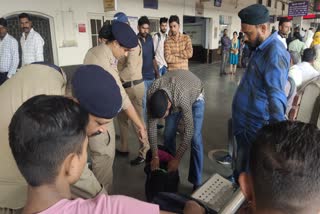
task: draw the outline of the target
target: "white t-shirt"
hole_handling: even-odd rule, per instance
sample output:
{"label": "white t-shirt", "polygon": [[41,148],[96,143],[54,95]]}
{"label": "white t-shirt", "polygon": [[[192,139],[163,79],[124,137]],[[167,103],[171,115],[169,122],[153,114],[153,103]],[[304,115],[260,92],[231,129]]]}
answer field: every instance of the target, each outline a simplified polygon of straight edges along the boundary
{"label": "white t-shirt", "polygon": [[285,48],[286,49],[287,49],[287,45],[286,38],[281,37],[279,34],[277,36],[278,38],[283,44]]}
{"label": "white t-shirt", "polygon": [[298,64],[291,67],[289,71],[289,76],[292,77],[295,82],[297,87],[301,86],[303,84],[309,80],[319,75],[320,74],[310,63],[306,62],[302,62]]}

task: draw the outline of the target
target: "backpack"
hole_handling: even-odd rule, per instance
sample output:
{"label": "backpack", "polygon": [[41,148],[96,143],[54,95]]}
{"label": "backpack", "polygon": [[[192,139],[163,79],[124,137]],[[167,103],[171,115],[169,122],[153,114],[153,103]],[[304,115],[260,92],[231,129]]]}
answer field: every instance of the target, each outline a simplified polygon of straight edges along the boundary
{"label": "backpack", "polygon": [[296,96],[294,98],[291,109],[288,116],[290,120],[298,120],[306,123],[310,123],[318,126],[319,128],[320,122],[319,116],[320,112],[320,75],[318,76],[313,78],[305,83],[300,87],[298,88]]}
{"label": "backpack", "polygon": [[160,192],[170,192],[174,193],[178,192],[179,181],[180,181],[178,169],[176,172],[173,172],[169,173],[165,170],[167,170],[167,165],[170,160],[174,158],[173,157],[170,153],[164,146],[160,145],[158,147],[158,151],[160,163],[160,168],[159,170],[151,171],[150,163],[152,159],[152,154],[151,150],[148,151],[146,157],[146,164],[144,169],[146,176],[147,174],[145,185],[145,192],[147,200],[147,201],[151,202],[156,194]]}

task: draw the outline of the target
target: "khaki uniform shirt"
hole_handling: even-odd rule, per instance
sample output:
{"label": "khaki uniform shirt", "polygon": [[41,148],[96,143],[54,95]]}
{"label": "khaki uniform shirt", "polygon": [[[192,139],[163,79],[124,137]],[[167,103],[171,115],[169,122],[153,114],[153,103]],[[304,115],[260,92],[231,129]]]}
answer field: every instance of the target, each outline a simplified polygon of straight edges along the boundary
{"label": "khaki uniform shirt", "polygon": [[140,41],[139,42],[138,46],[134,48],[128,53],[128,57],[124,57],[119,60],[117,68],[118,68],[120,78],[122,82],[125,82],[137,80],[141,80],[142,78],[142,49]]}
{"label": "khaki uniform shirt", "polygon": [[131,103],[131,102],[125,90],[122,85],[117,68],[117,61],[115,57],[113,56],[112,51],[106,44],[101,44],[97,46],[90,49],[87,53],[84,60],[84,64],[94,64],[100,66],[112,75],[116,81],[116,82],[120,89],[120,91],[122,98],[122,109],[127,109]]}
{"label": "khaki uniform shirt", "polygon": [[25,206],[27,194],[27,183],[19,171],[10,149],[8,137],[8,127],[12,117],[16,110],[20,107],[23,102],[36,95],[44,94],[51,95],[65,95],[65,90],[66,82],[61,74],[52,68],[42,65],[26,65],[10,79],[0,86],[0,98],[1,102],[0,113],[0,208],[20,209]]}

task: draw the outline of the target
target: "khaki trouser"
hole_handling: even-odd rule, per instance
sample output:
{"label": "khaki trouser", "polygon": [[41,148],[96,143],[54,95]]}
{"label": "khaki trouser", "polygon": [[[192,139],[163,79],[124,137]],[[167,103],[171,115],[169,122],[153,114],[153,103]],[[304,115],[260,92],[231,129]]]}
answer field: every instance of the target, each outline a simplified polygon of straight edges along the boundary
{"label": "khaki trouser", "polygon": [[18,210],[6,208],[0,208],[0,214],[21,214],[22,213],[22,209],[16,209]]}
{"label": "khaki trouser", "polygon": [[113,174],[113,170],[112,168],[114,159],[115,149],[115,134],[114,130],[113,121],[111,121],[107,126],[108,132],[97,135],[89,138],[89,153],[91,158],[92,164],[92,171],[86,166],[79,180],[75,184],[71,186],[71,192],[74,197],[89,198],[95,197],[98,193],[110,193],[112,189]]}
{"label": "khaki trouser", "polygon": [[86,198],[91,198],[95,196],[100,193],[111,193],[112,189],[113,175],[113,165],[115,154],[115,133],[113,121],[111,121],[107,126],[107,131],[109,132],[99,134],[99,135],[89,138],[89,151],[92,162],[92,171],[86,166],[81,176],[79,181],[73,185],[71,189],[73,196],[77,197]]}
{"label": "khaki trouser", "polygon": [[[141,120],[143,123],[143,104],[144,90],[144,86],[143,82],[133,87],[127,88],[125,89],[131,101]],[[127,115],[124,111],[121,111],[118,115],[117,117],[119,125],[120,135],[120,146],[119,150],[122,151],[128,151],[128,145],[129,123],[130,121]],[[146,140],[142,142],[140,140],[139,156],[145,158],[147,152],[150,148],[148,140],[146,138]],[[134,127],[134,132],[139,140],[139,136],[138,131],[132,123],[132,127]]]}
{"label": "khaki trouser", "polygon": [[113,177],[113,166],[115,155],[115,132],[113,119],[107,126],[107,132],[96,136],[89,140],[89,149],[92,162],[92,170],[94,174],[100,183],[104,186],[108,193],[111,193],[112,189]]}

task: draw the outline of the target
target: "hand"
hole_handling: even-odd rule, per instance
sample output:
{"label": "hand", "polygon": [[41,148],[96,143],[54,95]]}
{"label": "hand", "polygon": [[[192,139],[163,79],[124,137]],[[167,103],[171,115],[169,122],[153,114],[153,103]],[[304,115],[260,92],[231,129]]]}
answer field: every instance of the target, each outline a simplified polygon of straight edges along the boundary
{"label": "hand", "polygon": [[138,128],[139,140],[142,142],[146,142],[144,141],[148,138],[146,128],[144,127],[139,129]]}
{"label": "hand", "polygon": [[181,162],[177,159],[172,159],[174,160],[169,161],[168,166],[168,172],[173,172],[177,171],[180,163]]}
{"label": "hand", "polygon": [[156,78],[156,79],[160,78],[160,75],[158,70],[155,74]]}
{"label": "hand", "polygon": [[160,163],[159,162],[159,158],[157,157],[155,158],[153,158],[151,162],[151,171],[153,171],[159,169]]}

